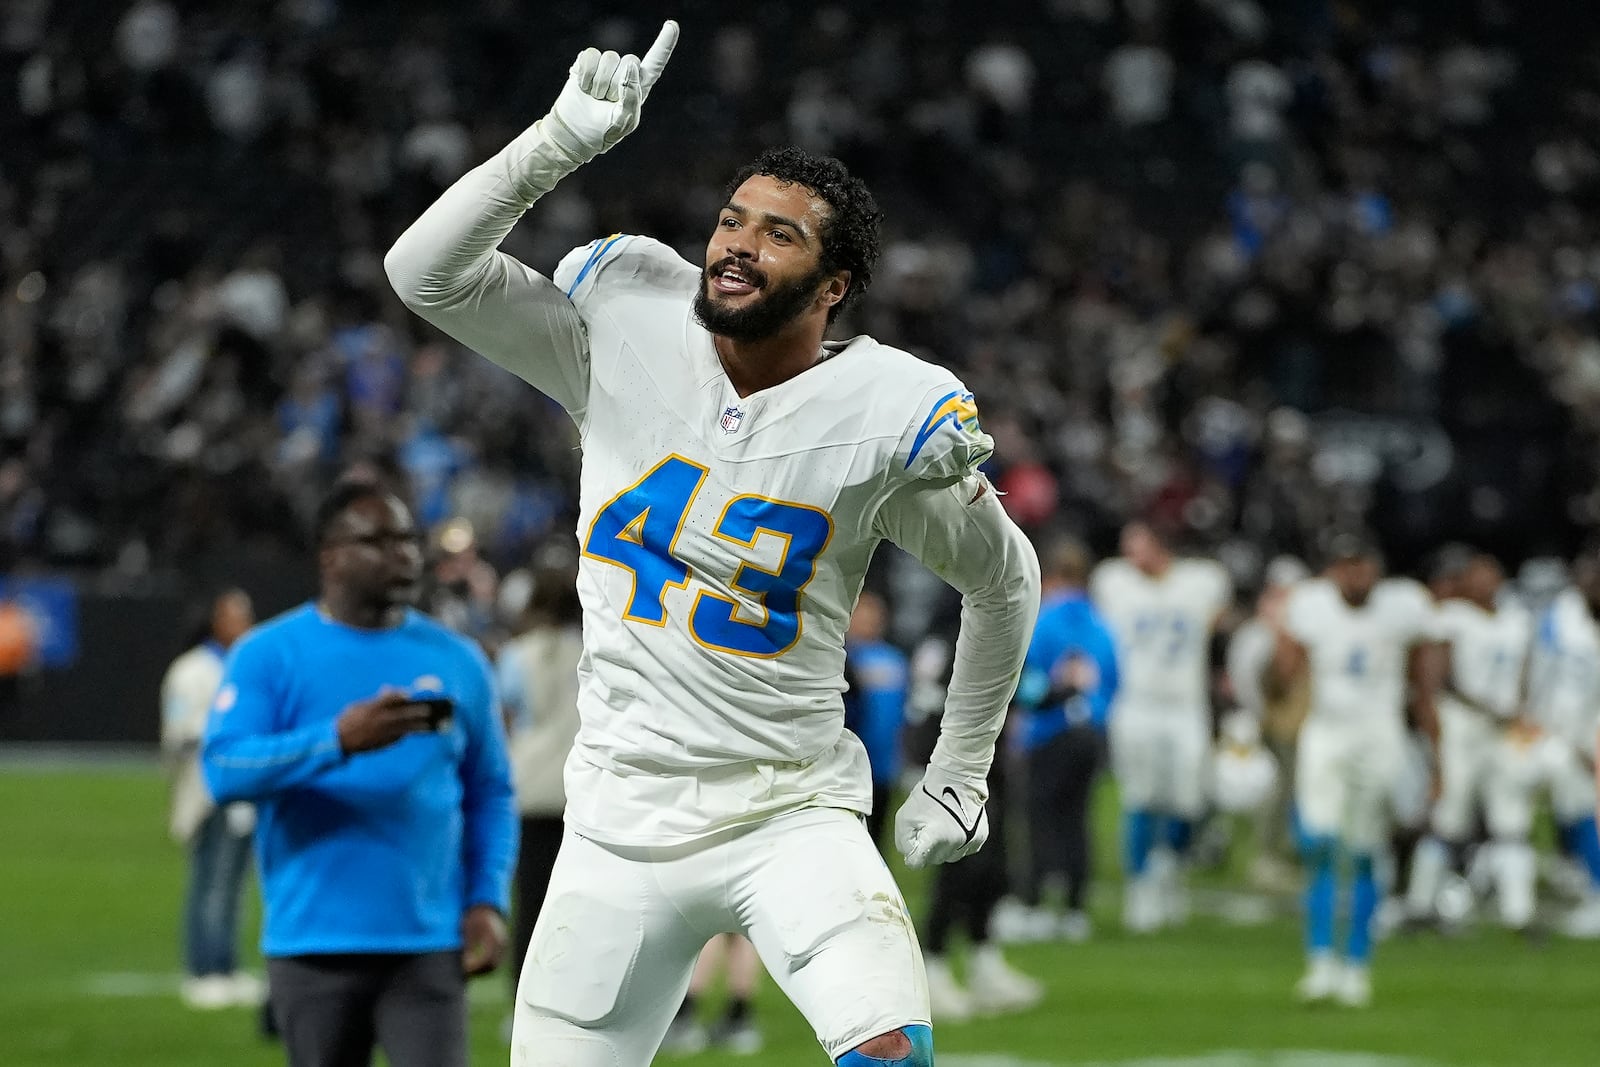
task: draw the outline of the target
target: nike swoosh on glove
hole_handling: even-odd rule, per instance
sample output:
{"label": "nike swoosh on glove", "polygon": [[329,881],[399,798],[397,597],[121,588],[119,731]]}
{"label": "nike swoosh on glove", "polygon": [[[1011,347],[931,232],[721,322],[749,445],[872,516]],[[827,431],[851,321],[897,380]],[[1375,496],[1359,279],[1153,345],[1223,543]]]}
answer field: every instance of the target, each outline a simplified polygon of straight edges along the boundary
{"label": "nike swoosh on glove", "polygon": [[585,163],[612,148],[639,125],[643,103],[663,71],[679,37],[678,23],[668,20],[642,60],[633,55],[620,56],[615,52],[587,48],[578,56],[543,126],[546,136],[577,164]]}
{"label": "nike swoosh on glove", "polygon": [[984,806],[987,798],[986,783],[967,780],[930,765],[919,785],[912,792],[895,817],[895,843],[909,867],[918,868],[958,860],[977,852],[988,839],[989,825]]}

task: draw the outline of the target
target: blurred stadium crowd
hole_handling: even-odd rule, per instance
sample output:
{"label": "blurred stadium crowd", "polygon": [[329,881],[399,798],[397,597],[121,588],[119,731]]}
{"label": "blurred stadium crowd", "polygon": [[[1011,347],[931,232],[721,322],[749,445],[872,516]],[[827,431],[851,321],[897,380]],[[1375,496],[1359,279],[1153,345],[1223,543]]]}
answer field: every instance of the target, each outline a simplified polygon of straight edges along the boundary
{"label": "blurred stadium crowd", "polygon": [[[840,326],[935,356],[964,375],[999,445],[994,473],[1020,521],[1039,530],[1066,520],[1101,548],[1132,514],[1181,528],[1250,584],[1273,553],[1311,551],[1316,530],[1366,518],[1405,563],[1449,534],[1517,556],[1571,548],[1600,517],[1595,441],[1600,422],[1599,74],[1583,3],[1551,2],[1524,20],[1504,1],[1262,4],[1259,0],[1057,0],[1042,4],[765,5],[734,20],[698,1],[682,3],[686,52],[653,107],[664,114],[613,160],[568,182],[512,237],[511,251],[547,271],[566,250],[614,228],[657,234],[697,259],[725,176],[763,143],[790,141],[839,154],[870,182],[888,211],[888,240],[872,300]],[[159,571],[216,542],[294,546],[320,488],[352,462],[403,471],[423,522],[468,519],[481,554],[504,570],[571,518],[576,438],[554,405],[407,317],[381,284],[380,252],[440,189],[537,115],[578,47],[636,44],[647,4],[614,3],[603,22],[574,7],[527,16],[506,0],[449,5],[292,0],[228,6],[137,0],[110,17],[93,4],[20,0],[0,15],[0,440],[0,544],[7,569],[40,565]]]}

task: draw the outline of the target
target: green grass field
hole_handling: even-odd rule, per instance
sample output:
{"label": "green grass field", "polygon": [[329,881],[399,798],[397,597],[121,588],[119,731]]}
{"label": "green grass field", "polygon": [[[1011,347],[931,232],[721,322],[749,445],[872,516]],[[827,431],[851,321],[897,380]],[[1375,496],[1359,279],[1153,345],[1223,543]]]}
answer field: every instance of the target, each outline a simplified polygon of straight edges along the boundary
{"label": "green grass field", "polygon": [[[1136,941],[1120,935],[1110,912],[1099,915],[1099,938],[1086,946],[1037,946],[1013,951],[1013,960],[1048,983],[1050,999],[1033,1014],[938,1029],[939,1061],[947,1067],[1034,1067],[1129,1064],[1145,1067],[1400,1067],[1519,1065],[1585,1067],[1600,1064],[1600,944],[1555,941],[1536,947],[1487,929],[1451,940],[1423,937],[1380,946],[1375,1007],[1363,1013],[1300,1010],[1289,996],[1300,966],[1297,930],[1288,919],[1243,929],[1200,918],[1184,931]],[[22,771],[13,763],[0,772],[0,1067],[244,1067],[282,1063],[278,1049],[256,1037],[252,1014],[243,1010],[204,1014],[186,1011],[176,999],[176,919],[184,863],[164,834],[164,784],[154,769]],[[731,1063],[826,1064],[802,1019],[768,986],[760,1008],[769,1050],[752,1062],[710,1055],[686,1062],[707,1067]],[[508,1005],[502,976],[474,988],[474,1065],[506,1063],[497,1032]],[[916,903],[920,884],[906,885]]]}

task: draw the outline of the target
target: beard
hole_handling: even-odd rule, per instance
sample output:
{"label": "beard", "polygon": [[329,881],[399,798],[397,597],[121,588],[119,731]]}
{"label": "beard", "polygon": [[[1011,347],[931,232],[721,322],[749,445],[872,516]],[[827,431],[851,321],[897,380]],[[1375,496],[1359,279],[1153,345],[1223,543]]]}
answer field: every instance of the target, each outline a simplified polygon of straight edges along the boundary
{"label": "beard", "polygon": [[[768,287],[763,274],[754,279],[763,283],[757,291],[758,296],[741,307],[730,307],[721,303],[713,295],[709,285],[712,274],[731,262],[724,259],[706,270],[693,303],[693,312],[697,321],[712,333],[739,342],[762,341],[779,333],[802,315],[815,298],[818,288],[830,273],[819,266],[816,270],[791,282]],[[754,274],[754,269],[744,265],[745,272]]]}

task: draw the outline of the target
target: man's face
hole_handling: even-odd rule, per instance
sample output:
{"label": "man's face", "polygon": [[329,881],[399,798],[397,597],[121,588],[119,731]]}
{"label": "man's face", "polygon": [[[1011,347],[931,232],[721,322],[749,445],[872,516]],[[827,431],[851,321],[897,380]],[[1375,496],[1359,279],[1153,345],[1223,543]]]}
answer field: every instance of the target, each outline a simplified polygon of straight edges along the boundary
{"label": "man's face", "polygon": [[1344,558],[1334,562],[1329,569],[1328,575],[1348,604],[1358,607],[1365,604],[1380,577],[1380,567],[1376,557],[1362,555]]}
{"label": "man's face", "polygon": [[1150,528],[1140,521],[1124,527],[1120,540],[1120,553],[1139,570],[1148,574],[1154,574],[1161,570],[1166,560],[1166,551],[1161,541]]}
{"label": "man's face", "polygon": [[1491,557],[1479,556],[1474,558],[1464,572],[1460,582],[1463,593],[1470,599],[1481,604],[1493,604],[1503,583],[1504,575],[1499,563]]}
{"label": "man's face", "polygon": [[324,584],[342,586],[356,601],[367,604],[398,605],[415,602],[422,572],[422,555],[414,523],[408,509],[398,498],[389,496],[359,498],[337,518],[322,548]]}
{"label": "man's face", "polygon": [[721,212],[706,251],[706,265],[694,305],[696,318],[713,333],[738,341],[759,341],[777,334],[808,313],[825,314],[843,295],[849,279],[848,272],[828,273],[821,268],[821,230],[830,210],[826,202],[801,185],[782,183],[768,175],[754,175],[739,186]]}
{"label": "man's face", "polygon": [[850,619],[847,635],[853,640],[862,641],[874,641],[881,640],[886,629],[887,615],[886,606],[881,598],[870,592],[863,592],[860,597]]}
{"label": "man's face", "polygon": [[224,646],[229,646],[252,627],[255,621],[252,601],[246,593],[236,591],[225,595],[218,599],[213,611],[212,627],[214,638]]}

